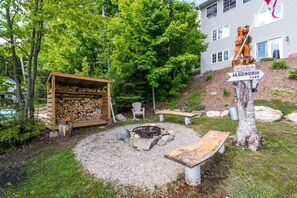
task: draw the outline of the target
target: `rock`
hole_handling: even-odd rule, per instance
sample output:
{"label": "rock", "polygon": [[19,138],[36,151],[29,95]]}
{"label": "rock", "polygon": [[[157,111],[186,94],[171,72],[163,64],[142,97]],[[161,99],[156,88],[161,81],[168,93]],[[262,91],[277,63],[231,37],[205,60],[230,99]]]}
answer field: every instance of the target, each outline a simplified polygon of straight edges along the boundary
{"label": "rock", "polygon": [[118,141],[123,140],[130,137],[131,136],[130,133],[128,129],[123,129],[119,130],[116,134],[116,137]]}
{"label": "rock", "polygon": [[119,121],[126,121],[127,119],[124,115],[120,114],[118,114],[117,116],[116,114],[116,119]]}
{"label": "rock", "polygon": [[163,128],[161,128],[161,135],[163,135],[168,134],[167,130],[166,130]]}
{"label": "rock", "polygon": [[297,113],[296,112],[292,112],[294,113],[291,113],[285,116],[285,119],[294,123],[297,124]]}
{"label": "rock", "polygon": [[133,142],[133,147],[140,151],[149,151],[156,143],[156,139],[145,139],[141,138],[143,139],[134,139]]}
{"label": "rock", "polygon": [[169,130],[167,133],[174,136],[175,134],[173,130]]}
{"label": "rock", "polygon": [[229,110],[225,110],[221,112],[220,117],[227,117],[229,114]]}
{"label": "rock", "polygon": [[140,137],[140,135],[139,134],[135,134],[134,137],[134,138],[139,139]]}
{"label": "rock", "polygon": [[162,139],[159,139],[157,143],[158,146],[162,146],[166,145],[167,142]]}
{"label": "rock", "polygon": [[247,142],[248,140],[248,145],[249,149],[255,152],[256,151],[260,148],[261,145],[262,135],[261,133],[252,133],[248,139]]}
{"label": "rock", "polygon": [[174,140],[174,136],[172,135],[165,135],[161,137],[162,140],[166,142],[169,142]]}
{"label": "rock", "polygon": [[205,111],[193,111],[191,112],[195,114],[199,117],[200,117],[205,114]]}
{"label": "rock", "polygon": [[60,135],[58,131],[50,131],[49,134],[49,138],[52,138],[59,137],[59,135]]}
{"label": "rock", "polygon": [[207,117],[220,117],[220,114],[222,114],[218,111],[207,111],[206,114]]}
{"label": "rock", "polygon": [[281,120],[283,115],[281,111],[272,109],[273,108],[262,106],[256,106],[254,107],[255,111],[255,114],[256,120],[264,122],[272,122]]}

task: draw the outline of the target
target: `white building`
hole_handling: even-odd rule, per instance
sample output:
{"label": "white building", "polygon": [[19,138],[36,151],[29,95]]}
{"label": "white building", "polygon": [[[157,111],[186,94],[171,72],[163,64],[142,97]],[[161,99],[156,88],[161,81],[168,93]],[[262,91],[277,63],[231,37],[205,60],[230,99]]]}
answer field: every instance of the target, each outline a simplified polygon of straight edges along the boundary
{"label": "white building", "polygon": [[234,55],[234,41],[237,35],[237,27],[240,26],[251,25],[256,18],[255,25],[250,34],[253,39],[251,46],[251,55],[255,57],[258,62],[261,58],[270,57],[283,58],[287,57],[291,54],[297,52],[297,30],[295,20],[297,20],[297,13],[296,11],[297,1],[291,0],[287,1],[283,0],[278,0],[275,11],[275,15],[279,18],[273,18],[265,3],[261,10],[260,9],[264,0],[206,0],[198,6],[201,11],[201,31],[208,35],[206,40],[209,44],[208,50],[201,54],[201,72],[204,73],[210,70],[216,70],[231,66],[231,62]]}

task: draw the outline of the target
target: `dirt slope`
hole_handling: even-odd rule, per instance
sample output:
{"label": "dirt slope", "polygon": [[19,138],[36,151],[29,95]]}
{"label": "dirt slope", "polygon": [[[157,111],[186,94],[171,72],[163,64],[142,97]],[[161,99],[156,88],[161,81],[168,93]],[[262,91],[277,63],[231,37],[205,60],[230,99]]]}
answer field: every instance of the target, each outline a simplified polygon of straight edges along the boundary
{"label": "dirt slope", "polygon": [[[187,86],[182,92],[182,96],[181,105],[183,104],[189,93],[197,91],[201,89],[205,90],[205,97],[202,103],[206,106],[206,110],[222,110],[227,109],[231,106],[236,105],[235,100],[235,96],[234,85],[230,82],[226,81],[230,78],[227,74],[227,72],[232,72],[232,68],[231,67],[216,71],[212,71],[205,73],[202,77],[194,76],[188,81]],[[264,72],[264,77],[259,80],[259,84],[257,90],[254,94],[254,100],[261,99],[269,100],[274,99],[280,99],[284,101],[289,101],[297,103],[297,80],[290,79],[288,74],[289,70],[293,69],[297,69],[297,58],[290,58],[288,59],[283,59],[288,65],[288,69],[280,70],[276,70],[271,68],[273,62],[262,62],[256,63],[256,68]],[[278,89],[291,91],[295,91],[295,96],[280,96],[272,95],[271,92],[274,89]],[[225,87],[230,93],[228,97],[224,96],[223,91]],[[209,75],[213,76],[212,80],[208,81],[206,80]]]}

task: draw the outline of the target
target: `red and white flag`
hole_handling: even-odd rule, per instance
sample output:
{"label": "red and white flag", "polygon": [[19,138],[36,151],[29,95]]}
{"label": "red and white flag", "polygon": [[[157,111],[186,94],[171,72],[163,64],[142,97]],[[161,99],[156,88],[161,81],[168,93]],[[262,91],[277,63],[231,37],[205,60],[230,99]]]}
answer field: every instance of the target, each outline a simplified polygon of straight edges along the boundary
{"label": "red and white flag", "polygon": [[268,7],[268,9],[271,13],[274,18],[278,18],[274,13],[277,1],[278,0],[265,0],[266,3]]}

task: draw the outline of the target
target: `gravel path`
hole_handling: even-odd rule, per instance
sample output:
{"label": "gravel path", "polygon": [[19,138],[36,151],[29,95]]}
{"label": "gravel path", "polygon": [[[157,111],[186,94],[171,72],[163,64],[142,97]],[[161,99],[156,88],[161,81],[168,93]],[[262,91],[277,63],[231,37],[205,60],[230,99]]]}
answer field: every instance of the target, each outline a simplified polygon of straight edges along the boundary
{"label": "gravel path", "polygon": [[135,186],[141,188],[146,188],[150,190],[154,190],[156,186],[160,186],[177,179],[178,175],[184,172],[184,168],[182,165],[167,159],[163,155],[180,146],[183,146],[195,143],[199,138],[199,133],[182,125],[167,123],[157,123],[156,125],[175,132],[175,139],[164,146],[159,146],[155,145],[150,151],[138,151],[132,148],[122,141],[117,141],[116,136],[117,131],[122,128],[126,128],[131,131],[135,127],[139,126],[139,124],[129,125],[123,127],[119,127],[87,137],[83,140],[74,148],[74,152],[78,161],[82,164],[85,169],[96,177],[105,181],[120,185],[129,186]]}

